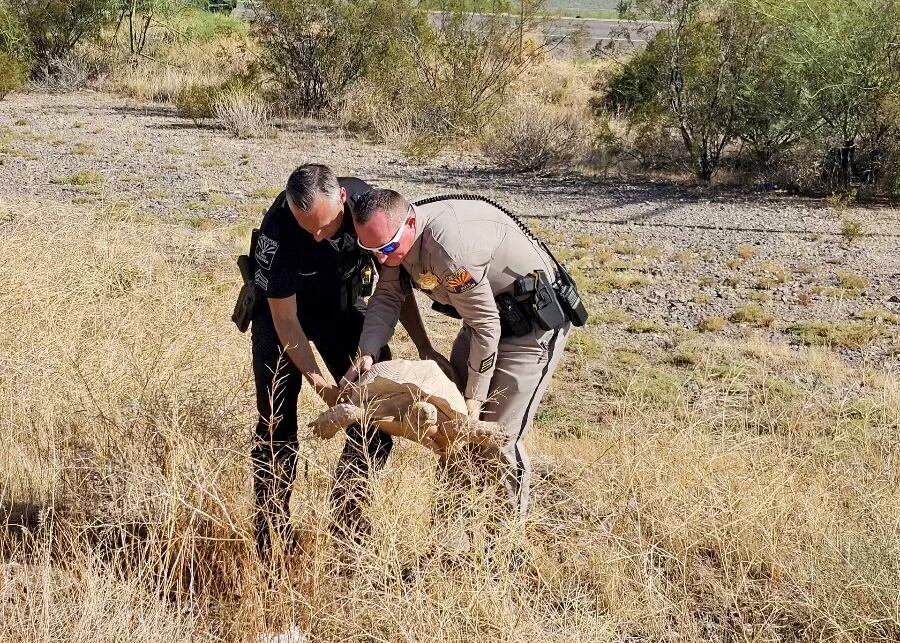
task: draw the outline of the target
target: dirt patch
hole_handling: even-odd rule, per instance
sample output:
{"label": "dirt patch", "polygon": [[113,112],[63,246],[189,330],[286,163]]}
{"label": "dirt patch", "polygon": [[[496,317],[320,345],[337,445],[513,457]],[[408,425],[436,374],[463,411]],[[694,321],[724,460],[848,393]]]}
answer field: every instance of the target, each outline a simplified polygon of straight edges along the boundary
{"label": "dirt patch", "polygon": [[[900,218],[895,208],[830,208],[825,202],[741,193],[704,193],[655,182],[636,184],[615,179],[578,176],[524,177],[498,173],[473,154],[446,155],[427,165],[411,164],[394,150],[362,142],[332,126],[308,120],[283,124],[276,139],[236,140],[217,128],[196,126],[166,106],[141,104],[104,94],[78,93],[62,95],[15,95],[0,104],[0,199],[33,198],[125,208],[141,216],[198,226],[256,222],[292,168],[304,161],[328,162],[342,174],[357,175],[415,198],[450,192],[476,192],[498,200],[530,220],[578,272],[600,324],[591,332],[620,347],[667,352],[676,337],[695,330],[704,318],[732,320],[719,332],[729,335],[763,334],[791,344],[803,341],[785,330],[803,321],[837,324],[859,320],[875,329],[863,346],[833,346],[853,363],[898,363],[900,327],[889,321],[900,312]],[[758,305],[769,324],[745,323],[734,312],[750,304]],[[850,244],[840,233],[847,219],[858,221],[866,235]],[[860,276],[863,288],[843,288],[847,274]]]}

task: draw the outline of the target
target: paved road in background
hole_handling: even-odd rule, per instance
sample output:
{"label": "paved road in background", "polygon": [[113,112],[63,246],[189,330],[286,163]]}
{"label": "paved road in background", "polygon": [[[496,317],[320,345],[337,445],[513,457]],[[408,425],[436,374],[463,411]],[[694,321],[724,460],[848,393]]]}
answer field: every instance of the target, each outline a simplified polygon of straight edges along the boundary
{"label": "paved road in background", "polygon": [[581,31],[584,35],[587,49],[591,49],[599,43],[620,42],[626,45],[629,38],[633,44],[641,46],[645,45],[655,32],[667,23],[647,22],[633,22],[614,20],[571,18],[552,18],[545,27],[545,32],[548,37],[555,38],[568,38],[574,33]]}
{"label": "paved road in background", "polygon": [[[632,42],[638,46],[643,46],[656,30],[665,26],[665,23],[639,22],[582,18],[561,18],[550,18],[544,28],[546,36],[553,39],[562,38],[566,39],[562,44],[563,49],[567,48],[568,38],[574,33],[581,31],[584,37],[584,46],[588,51],[599,43],[620,42],[627,45],[628,37],[622,33],[623,29],[629,34]],[[253,20],[255,14],[249,3],[243,0],[239,0],[233,15],[246,20]]]}

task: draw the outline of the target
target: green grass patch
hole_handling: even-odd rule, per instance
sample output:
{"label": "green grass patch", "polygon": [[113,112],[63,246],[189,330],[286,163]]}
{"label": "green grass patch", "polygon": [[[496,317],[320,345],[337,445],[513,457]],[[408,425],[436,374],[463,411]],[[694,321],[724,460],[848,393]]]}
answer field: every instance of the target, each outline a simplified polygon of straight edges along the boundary
{"label": "green grass patch", "polygon": [[94,145],[83,143],[76,143],[72,149],[72,153],[76,155],[87,156],[94,156],[96,153],[96,149]]}
{"label": "green grass patch", "polygon": [[697,326],[698,330],[702,332],[719,332],[725,329],[728,325],[728,321],[722,317],[716,316],[709,316],[701,318]]}
{"label": "green grass patch", "polygon": [[654,282],[653,278],[648,275],[643,273],[624,271],[603,270],[596,277],[587,279],[587,291],[594,294],[601,293],[605,293],[616,290],[634,289],[650,285]]}
{"label": "green grass patch", "polygon": [[882,308],[874,308],[872,309],[866,309],[857,313],[856,318],[860,320],[870,321],[878,323],[885,323],[895,325],[900,325],[900,314],[898,314]]}
{"label": "green grass patch", "polygon": [[870,283],[867,277],[847,271],[838,271],[836,275],[839,287],[848,290],[856,290],[861,291],[866,289]]}
{"label": "green grass patch", "polygon": [[658,321],[652,320],[638,319],[640,320],[634,320],[629,323],[626,330],[631,333],[639,334],[656,333],[665,332],[666,326]]}
{"label": "green grass patch", "polygon": [[856,348],[865,346],[869,344],[882,334],[872,323],[854,322],[833,322],[810,320],[796,323],[787,328],[786,332],[805,344],[810,345],[820,345],[838,347]]}
{"label": "green grass patch", "polygon": [[90,171],[82,171],[77,173],[70,175],[52,179],[51,183],[78,186],[84,186],[101,184],[104,180],[103,176],[96,172]]}
{"label": "green grass patch", "polygon": [[602,323],[617,324],[629,323],[632,319],[631,315],[621,307],[613,306],[599,309],[590,313],[589,322],[596,324]]}
{"label": "green grass patch", "polygon": [[770,326],[775,318],[760,305],[756,303],[750,303],[736,309],[731,315],[730,320],[737,323],[747,323],[759,326]]}
{"label": "green grass patch", "polygon": [[269,187],[265,188],[259,188],[251,192],[249,196],[253,198],[264,199],[273,199],[277,197],[283,190],[283,188]]}
{"label": "green grass patch", "polygon": [[6,156],[35,161],[40,160],[40,157],[29,152],[5,145],[0,145],[0,156]]}
{"label": "green grass patch", "polygon": [[600,356],[603,352],[603,344],[596,337],[585,331],[575,331],[569,338],[566,344],[566,351],[570,352],[579,356],[592,359]]}

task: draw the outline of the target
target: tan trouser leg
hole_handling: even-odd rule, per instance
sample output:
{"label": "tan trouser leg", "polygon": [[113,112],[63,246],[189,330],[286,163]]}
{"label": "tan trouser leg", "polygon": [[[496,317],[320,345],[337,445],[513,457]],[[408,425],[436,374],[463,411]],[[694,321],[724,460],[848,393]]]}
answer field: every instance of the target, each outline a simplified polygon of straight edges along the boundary
{"label": "tan trouser leg", "polygon": [[[522,337],[502,339],[499,346],[494,375],[491,383],[489,399],[484,406],[481,419],[498,422],[503,426],[507,441],[498,454],[494,453],[483,461],[495,463],[498,470],[492,474],[487,472],[489,480],[494,474],[500,479],[510,506],[520,518],[524,518],[528,509],[530,487],[531,465],[524,443],[539,404],[549,384],[552,375],[562,356],[566,339],[571,327],[567,325],[555,332],[536,330]],[[451,354],[451,361],[458,372],[467,373],[470,334],[465,325],[455,340]],[[488,449],[470,444],[470,448]]]}

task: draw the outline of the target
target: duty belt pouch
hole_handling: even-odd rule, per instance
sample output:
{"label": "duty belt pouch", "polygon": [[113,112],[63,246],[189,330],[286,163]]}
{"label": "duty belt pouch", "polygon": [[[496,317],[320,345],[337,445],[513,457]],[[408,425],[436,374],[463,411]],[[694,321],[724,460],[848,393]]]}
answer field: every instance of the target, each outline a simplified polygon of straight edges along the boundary
{"label": "duty belt pouch", "polygon": [[501,326],[501,336],[508,337],[520,337],[527,334],[532,331],[533,324],[529,316],[527,307],[520,303],[511,293],[502,293],[496,297],[496,302],[499,314]]}

